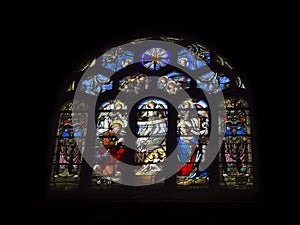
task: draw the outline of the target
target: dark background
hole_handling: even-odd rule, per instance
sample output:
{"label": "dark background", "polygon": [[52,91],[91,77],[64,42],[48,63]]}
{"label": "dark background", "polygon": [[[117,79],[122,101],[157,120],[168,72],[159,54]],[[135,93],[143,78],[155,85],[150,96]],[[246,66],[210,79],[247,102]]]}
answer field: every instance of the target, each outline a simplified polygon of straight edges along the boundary
{"label": "dark background", "polygon": [[[113,6],[98,6],[82,4],[75,11],[72,7],[34,4],[21,7],[7,6],[1,21],[3,31],[2,36],[7,61],[3,84],[10,90],[9,94],[17,96],[18,104],[13,104],[14,110],[10,116],[16,123],[13,130],[17,127],[17,139],[11,137],[14,144],[20,142],[21,148],[13,149],[13,156],[17,163],[9,164],[9,177],[12,181],[9,186],[7,197],[12,208],[11,219],[17,219],[26,224],[53,223],[64,224],[81,222],[87,224],[117,221],[135,221],[141,223],[154,220],[157,215],[159,223],[165,215],[169,219],[188,223],[189,221],[224,224],[258,223],[262,220],[272,224],[290,219],[293,213],[285,214],[286,210],[292,212],[294,186],[288,184],[289,176],[281,155],[282,140],[276,129],[278,125],[273,121],[280,121],[280,116],[272,111],[272,107],[278,105],[277,98],[279,94],[270,90],[278,85],[273,77],[274,73],[274,50],[276,33],[273,28],[273,21],[264,15],[264,9],[251,6],[226,9],[221,7],[215,12],[211,6],[198,11],[191,7],[179,7],[175,10],[168,7],[159,13],[127,5],[116,10]],[[53,118],[57,112],[57,101],[61,92],[65,87],[66,78],[98,49],[118,44],[128,38],[133,38],[159,34],[173,36],[190,36],[207,46],[215,49],[237,69],[247,76],[255,105],[254,111],[256,127],[255,137],[259,151],[259,194],[253,201],[214,202],[100,202],[92,202],[82,199],[66,199],[62,201],[53,201],[47,197],[48,172],[48,149],[52,141],[49,131],[53,126]],[[12,98],[8,94],[5,99],[10,107]],[[144,218],[138,214],[146,211],[150,217]],[[184,11],[183,15],[176,12],[180,9]]]}

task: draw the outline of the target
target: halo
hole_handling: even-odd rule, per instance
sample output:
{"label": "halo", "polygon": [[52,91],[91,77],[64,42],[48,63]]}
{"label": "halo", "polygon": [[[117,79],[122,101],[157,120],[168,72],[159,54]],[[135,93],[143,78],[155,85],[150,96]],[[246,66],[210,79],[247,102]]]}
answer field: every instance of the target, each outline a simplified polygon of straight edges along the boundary
{"label": "halo", "polygon": [[[188,58],[184,57],[181,57],[178,61],[181,65],[186,66],[188,66],[189,64]],[[186,62],[186,65],[185,64]]]}
{"label": "halo", "polygon": [[190,129],[192,127],[191,123],[187,121],[182,121],[178,123],[177,128],[179,128],[183,125],[185,125],[189,127]]}
{"label": "halo", "polygon": [[119,100],[117,100],[114,102],[114,106],[119,105],[117,104],[121,105],[121,108],[124,109],[124,105],[125,107],[124,103]]}
{"label": "halo", "polygon": [[124,127],[124,123],[120,120],[115,120],[110,123],[110,127],[111,127],[115,124],[119,124],[122,128]]}
{"label": "halo", "polygon": [[160,81],[163,79],[164,79],[168,80],[168,76],[162,76],[159,78],[159,82]]}
{"label": "halo", "polygon": [[190,107],[194,106],[193,105],[192,99],[187,99],[183,101],[183,105],[185,103],[189,103]]}
{"label": "halo", "polygon": [[157,105],[157,102],[154,100],[152,99],[150,100],[145,104],[148,105],[151,103],[155,103],[153,104]]}
{"label": "halo", "polygon": [[138,77],[147,77],[147,75],[142,73],[138,75],[140,76]]}

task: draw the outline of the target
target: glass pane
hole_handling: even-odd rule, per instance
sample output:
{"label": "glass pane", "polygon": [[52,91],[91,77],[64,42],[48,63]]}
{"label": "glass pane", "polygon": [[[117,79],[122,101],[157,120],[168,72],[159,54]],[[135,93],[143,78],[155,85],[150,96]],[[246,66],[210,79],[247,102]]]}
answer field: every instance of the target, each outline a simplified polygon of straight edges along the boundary
{"label": "glass pane", "polygon": [[160,174],[163,169],[163,164],[160,164],[165,161],[166,157],[166,146],[167,144],[166,137],[168,130],[168,117],[167,104],[162,100],[158,98],[151,98],[143,101],[138,105],[137,122],[137,129],[136,133],[138,137],[136,142],[135,159],[135,163],[141,167],[135,171],[136,179],[137,184],[154,184],[157,178]]}
{"label": "glass pane", "polygon": [[177,72],[171,72],[163,76],[159,77],[157,84],[157,88],[160,90],[167,92],[169,94],[176,94],[180,91],[185,89],[189,89],[190,87],[191,78],[181,73]]}
{"label": "glass pane", "polygon": [[89,79],[83,80],[82,83],[81,89],[87,94],[91,95],[96,96],[100,93],[102,93],[108,90],[111,90],[112,88],[112,81],[109,80],[109,78],[101,74],[98,74],[93,77]]}
{"label": "glass pane", "polygon": [[197,88],[203,89],[205,91],[210,94],[213,93],[215,94],[218,93],[218,92],[230,87],[230,79],[222,73],[217,73],[212,71],[210,72],[205,74],[198,77],[197,81],[196,79],[197,84]]}
{"label": "glass pane", "polygon": [[199,168],[200,163],[205,161],[206,148],[208,141],[209,129],[210,125],[208,105],[204,100],[200,99],[200,100],[187,99],[179,105],[178,117],[177,122],[177,141],[178,171],[176,175],[176,180],[178,188],[193,188],[197,187],[206,188],[208,187],[209,175],[208,170],[200,171]]}
{"label": "glass pane", "polygon": [[152,49],[147,50],[142,54],[141,59],[142,65],[147,68],[153,70],[159,70],[160,68],[165,67],[168,63],[170,59],[170,55],[165,49],[161,48],[150,48]]}
{"label": "glass pane", "polygon": [[150,79],[147,75],[143,74],[139,74],[137,75],[127,76],[119,80],[119,90],[124,92],[125,93],[130,94],[134,94],[136,95],[150,88],[150,84],[151,80]]}
{"label": "glass pane", "polygon": [[[53,155],[53,159],[51,172],[50,185],[50,190],[73,190],[79,187],[80,176],[82,159],[82,154],[85,150],[85,145],[86,127],[88,120],[88,115],[86,111],[87,107],[86,103],[80,102],[75,102],[69,101],[62,105],[61,110],[59,114],[59,118],[56,135],[56,143]],[[82,109],[81,111],[74,113],[71,111],[75,108],[78,109]]]}
{"label": "glass pane", "polygon": [[110,50],[103,55],[102,62],[102,66],[108,69],[116,72],[131,64],[134,63],[134,54],[133,52],[123,48],[124,47],[118,47]]}
{"label": "glass pane", "polygon": [[248,102],[242,98],[236,97],[230,97],[225,99],[226,117],[222,119],[226,121],[220,125],[220,132],[224,132],[224,136],[219,155],[220,184],[223,187],[231,189],[244,189],[253,187],[252,158],[251,140],[250,117],[250,112]]}

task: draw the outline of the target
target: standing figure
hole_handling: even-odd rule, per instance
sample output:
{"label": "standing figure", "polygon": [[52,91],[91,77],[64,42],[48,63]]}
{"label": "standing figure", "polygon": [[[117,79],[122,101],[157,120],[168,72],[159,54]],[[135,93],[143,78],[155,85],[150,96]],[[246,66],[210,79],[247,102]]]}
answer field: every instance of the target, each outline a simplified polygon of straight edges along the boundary
{"label": "standing figure", "polygon": [[[192,134],[189,130],[191,126],[189,122],[180,122],[178,125],[180,135],[177,139],[178,145],[178,158],[181,163],[185,163],[181,169],[180,169],[179,173],[187,176],[183,180],[178,182],[177,184],[186,186],[188,185],[206,183],[208,179],[208,173],[205,171],[199,171],[199,165],[203,156],[202,146],[199,142],[197,137],[192,135]],[[192,151],[194,150],[196,151],[193,154]]]}
{"label": "standing figure", "polygon": [[224,177],[235,174],[234,167],[236,167],[236,170],[248,176],[248,170],[247,166],[248,158],[248,146],[246,134],[246,129],[244,123],[240,122],[235,123],[231,122],[227,122],[226,125],[225,136],[221,147],[223,154],[225,164],[224,169],[223,175]]}
{"label": "standing figure", "polygon": [[76,140],[73,138],[64,138],[60,140],[60,148],[59,165],[59,169],[58,174],[55,175],[55,177],[74,177],[74,178],[78,177],[78,166],[80,162],[81,158],[81,153],[77,144]]}
{"label": "standing figure", "polygon": [[[191,125],[190,132],[194,134],[195,135],[203,135],[204,131],[200,131],[205,128],[203,128],[203,121],[207,121],[206,118],[208,117],[207,113],[205,111],[197,110],[194,106],[192,99],[186,99],[186,100],[182,102],[183,103],[179,105],[180,110],[178,115],[180,122],[184,121],[188,121]],[[207,114],[205,115],[204,115],[205,113]]]}
{"label": "standing figure", "polygon": [[177,138],[178,149],[178,153],[179,161],[184,163],[188,161],[190,159],[193,148],[194,150],[198,142],[197,138],[190,133],[191,124],[187,121],[183,122],[180,122],[178,125],[179,132],[180,134]]}
{"label": "standing figure", "polygon": [[191,172],[181,181],[176,184],[186,186],[188,185],[197,184],[203,184],[207,183],[208,179],[208,173],[206,170],[202,171],[199,171],[199,164],[201,160],[202,154],[200,149],[197,149],[196,153],[194,157],[192,157],[193,164],[193,168]]}

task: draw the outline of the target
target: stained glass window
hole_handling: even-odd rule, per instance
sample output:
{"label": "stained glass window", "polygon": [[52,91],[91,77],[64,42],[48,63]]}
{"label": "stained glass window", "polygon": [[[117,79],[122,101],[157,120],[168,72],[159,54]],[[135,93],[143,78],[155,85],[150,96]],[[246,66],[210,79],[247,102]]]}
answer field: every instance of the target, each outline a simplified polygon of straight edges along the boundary
{"label": "stained glass window", "polygon": [[190,68],[188,69],[194,70],[198,69],[201,67],[206,65],[206,62],[198,57],[198,54],[192,49],[194,48],[189,48],[191,49],[185,49],[178,52],[177,63],[182,66],[185,67]]}
{"label": "stained glass window", "polygon": [[225,127],[220,125],[220,132],[224,131],[224,136],[219,155],[220,179],[220,185],[223,187],[237,189],[245,189],[253,186],[253,175],[252,152],[251,144],[250,111],[249,105],[247,101],[240,97],[235,96],[226,98],[224,104],[226,111],[225,123]]}
{"label": "stained glass window", "polygon": [[182,73],[181,73],[174,71],[160,77],[157,83],[157,88],[166,92],[169,94],[177,94],[180,90],[185,89],[189,89],[190,87],[191,78]]}
{"label": "stained glass window", "polygon": [[141,61],[144,66],[149,69],[154,70],[158,70],[161,68],[166,66],[170,60],[168,52],[165,49],[161,48],[152,48],[150,49],[145,51],[142,55],[142,59]]}
{"label": "stained glass window", "polygon": [[148,89],[150,86],[151,79],[146,75],[144,74],[136,74],[128,76],[127,76],[119,80],[119,90],[120,90],[127,94],[136,94],[136,95],[143,91]]}
{"label": "stained glass window", "polygon": [[[167,194],[186,193],[193,190],[196,194],[228,190],[252,190],[255,186],[255,174],[254,143],[252,135],[252,122],[251,99],[247,94],[248,89],[245,80],[245,75],[238,71],[224,58],[200,43],[182,38],[161,36],[163,37],[148,37],[131,40],[125,44],[111,49],[84,63],[78,72],[80,79],[73,79],[66,88],[68,95],[73,94],[74,99],[69,99],[61,107],[58,113],[55,147],[52,153],[50,185],[51,190],[86,190],[92,193],[110,193],[110,191],[121,191],[133,187],[140,187],[139,191],[147,187],[152,187]],[[214,155],[210,145],[215,141],[219,142]],[[222,137],[212,141],[211,137],[214,131]],[[92,155],[91,160],[84,160],[85,153]],[[217,118],[213,116],[216,110]]]}
{"label": "stained glass window", "polygon": [[97,95],[107,90],[111,90],[112,88],[112,83],[109,79],[109,78],[101,74],[98,74],[88,79],[82,81],[82,90],[86,93],[90,95]]}
{"label": "stained glass window", "polygon": [[126,129],[128,126],[128,114],[126,110],[127,106],[122,101],[118,100],[110,100],[102,102],[98,108],[97,125],[96,133],[95,150],[95,163],[93,166],[93,188],[95,189],[104,188],[108,185],[119,185],[116,181],[121,182],[122,176],[120,166],[118,162],[122,159],[125,148],[122,144],[123,139],[126,134]]}
{"label": "stained glass window", "polygon": [[209,117],[209,112],[207,103],[202,99],[197,101],[190,99],[186,99],[179,105],[179,109],[177,127],[177,139],[176,137],[178,148],[178,168],[180,168],[176,175],[177,181],[177,186],[187,186],[204,185],[208,183],[209,179],[209,175],[207,170],[199,171],[199,164],[205,160],[206,147],[208,142],[209,126],[210,126]]}
{"label": "stained glass window", "polygon": [[108,69],[113,71],[117,71],[133,63],[134,63],[134,56],[133,52],[130,51],[121,47],[117,47],[119,48],[115,48],[105,53],[102,58],[102,66]]}
{"label": "stained glass window", "polygon": [[137,183],[142,185],[147,184],[154,184],[156,178],[163,169],[163,165],[160,164],[165,160],[167,155],[166,151],[167,147],[167,142],[166,137],[168,130],[168,107],[165,101],[161,99],[157,98],[147,98],[140,103],[137,107],[137,115],[136,132],[137,136],[135,152],[135,163],[141,167],[139,169],[135,170],[135,174]]}
{"label": "stained glass window", "polygon": [[[69,101],[63,105],[60,109],[55,144],[54,155],[52,163],[52,169],[51,173],[50,188],[56,190],[68,190],[77,189],[79,186],[82,158],[82,154],[85,150],[85,142],[86,132],[85,125],[88,121],[87,105],[83,103]],[[72,111],[75,107],[79,111],[75,117]]]}

